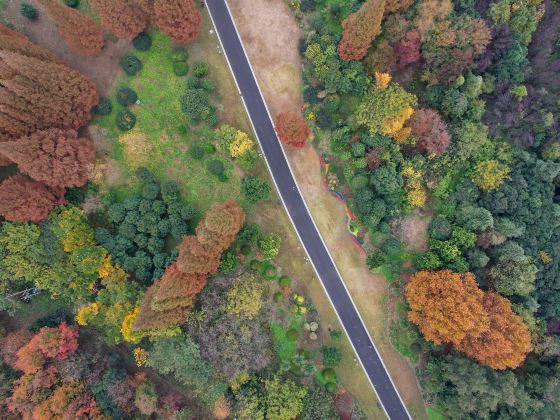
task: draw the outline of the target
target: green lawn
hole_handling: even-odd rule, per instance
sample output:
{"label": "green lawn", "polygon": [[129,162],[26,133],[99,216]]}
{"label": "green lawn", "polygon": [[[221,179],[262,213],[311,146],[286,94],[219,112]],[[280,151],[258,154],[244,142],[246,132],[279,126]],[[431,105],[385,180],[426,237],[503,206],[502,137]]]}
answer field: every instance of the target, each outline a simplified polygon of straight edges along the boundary
{"label": "green lawn", "polygon": [[[186,200],[196,203],[203,212],[214,202],[234,199],[245,208],[246,202],[240,192],[240,185],[243,172],[233,164],[227,156],[222,156],[217,152],[208,152],[201,161],[191,158],[188,153],[189,147],[196,142],[208,145],[213,142],[213,130],[203,123],[191,125],[188,118],[180,109],[179,98],[186,89],[186,77],[178,77],[173,73],[171,57],[174,48],[169,37],[154,31],[152,48],[146,52],[136,51],[132,52],[142,61],[143,66],[139,73],[133,76],[127,76],[123,71],[116,87],[110,96],[113,103],[113,111],[110,115],[96,119],[95,124],[105,129],[112,143],[111,157],[121,165],[123,183],[116,189],[127,190],[132,186],[124,184],[138,164],[148,167],[159,179],[174,179],[181,185],[182,195]],[[140,162],[135,162],[126,154],[118,140],[123,134],[115,125],[115,116],[123,107],[116,102],[115,97],[117,89],[130,86],[138,95],[139,104],[129,106],[136,116],[137,121],[132,133],[144,133],[147,137],[146,144],[139,143],[138,148],[147,150],[147,158]],[[224,163],[228,177],[225,182],[207,172],[207,162],[213,159],[219,159]],[[207,78],[212,79],[212,66]],[[189,68],[193,65],[192,60],[188,60]]]}

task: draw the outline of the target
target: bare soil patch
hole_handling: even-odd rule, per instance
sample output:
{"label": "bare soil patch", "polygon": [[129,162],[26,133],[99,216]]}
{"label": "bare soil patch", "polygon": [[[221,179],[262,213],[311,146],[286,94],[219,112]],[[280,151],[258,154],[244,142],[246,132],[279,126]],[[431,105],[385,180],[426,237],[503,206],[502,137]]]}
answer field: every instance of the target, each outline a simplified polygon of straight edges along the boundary
{"label": "bare soil patch", "polygon": [[392,233],[405,243],[407,251],[420,252],[425,252],[427,249],[427,241],[428,237],[427,232],[430,219],[430,215],[419,210],[416,210],[410,215],[394,221],[392,228]]}
{"label": "bare soil patch", "polygon": [[95,83],[100,94],[105,96],[112,87],[120,70],[120,57],[131,49],[131,44],[123,40],[116,41],[107,39],[105,46],[100,55],[91,57],[76,54],[67,47],[59,33],[56,24],[48,15],[42,6],[35,0],[26,0],[26,2],[36,6],[39,12],[39,16],[36,20],[31,21],[24,17],[19,12],[22,0],[11,0],[2,15],[19,28],[23,28],[23,32],[31,41],[52,51],[66,64],[91,78]]}

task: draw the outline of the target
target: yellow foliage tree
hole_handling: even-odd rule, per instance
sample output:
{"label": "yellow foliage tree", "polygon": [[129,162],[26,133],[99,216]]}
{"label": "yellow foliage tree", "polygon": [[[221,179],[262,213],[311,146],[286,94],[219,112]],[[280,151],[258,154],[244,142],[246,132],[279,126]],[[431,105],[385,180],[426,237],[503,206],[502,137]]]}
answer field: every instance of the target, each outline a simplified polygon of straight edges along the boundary
{"label": "yellow foliage tree", "polygon": [[146,364],[148,357],[148,352],[144,349],[140,347],[136,347],[133,351],[134,358],[138,367],[142,367]]}
{"label": "yellow foliage tree", "polygon": [[378,88],[386,88],[391,80],[391,75],[388,73],[375,72],[376,86]]}
{"label": "yellow foliage tree", "polygon": [[510,168],[496,160],[489,160],[478,163],[475,170],[475,174],[472,181],[480,188],[486,191],[497,189],[508,177],[510,170]]}
{"label": "yellow foliage tree", "polygon": [[245,273],[237,277],[233,282],[232,287],[228,290],[227,295],[228,302],[227,305],[227,311],[235,315],[242,316],[250,320],[256,316],[262,307],[262,295],[264,288],[262,283],[251,273]]}
{"label": "yellow foliage tree", "polygon": [[231,157],[235,158],[240,157],[253,148],[254,144],[253,142],[245,132],[238,130],[235,135],[234,139],[229,145],[229,150]]}
{"label": "yellow foliage tree", "polygon": [[146,133],[139,130],[133,130],[124,134],[119,137],[119,143],[123,146],[123,150],[126,157],[127,162],[132,168],[136,168],[148,162],[153,151],[153,147]]}
{"label": "yellow foliage tree", "polygon": [[123,337],[125,341],[132,343],[139,343],[142,338],[145,337],[145,333],[132,331],[132,328],[135,322],[139,312],[139,308],[135,308],[125,316],[122,323],[121,332]]}
{"label": "yellow foliage tree", "polygon": [[89,324],[93,318],[99,314],[99,305],[96,301],[87,305],[81,307],[77,312],[75,319],[79,326],[85,326]]}

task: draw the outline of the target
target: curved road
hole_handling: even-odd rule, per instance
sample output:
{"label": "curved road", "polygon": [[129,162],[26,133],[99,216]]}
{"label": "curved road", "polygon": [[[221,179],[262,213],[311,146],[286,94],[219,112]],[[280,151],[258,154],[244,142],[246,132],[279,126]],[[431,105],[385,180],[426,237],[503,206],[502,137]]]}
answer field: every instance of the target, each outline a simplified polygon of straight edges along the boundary
{"label": "curved road", "polygon": [[410,419],[408,412],[379,355],[349,293],[317,228],[295,181],[287,159],[275,132],[271,118],[253,72],[228,6],[226,0],[206,0],[208,9],[234,77],[277,189],[296,231],[327,294],[340,320],[385,412],[390,419]]}

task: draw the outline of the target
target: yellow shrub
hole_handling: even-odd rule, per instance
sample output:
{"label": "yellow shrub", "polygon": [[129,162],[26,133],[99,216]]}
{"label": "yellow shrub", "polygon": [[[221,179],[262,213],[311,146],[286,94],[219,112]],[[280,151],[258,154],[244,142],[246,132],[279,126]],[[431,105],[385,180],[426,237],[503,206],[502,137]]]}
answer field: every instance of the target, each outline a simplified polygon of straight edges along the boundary
{"label": "yellow shrub", "polygon": [[139,347],[135,347],[133,351],[134,358],[138,367],[142,367],[146,364],[148,356],[148,352],[144,349]]}
{"label": "yellow shrub", "polygon": [[76,322],[81,326],[86,326],[94,317],[98,315],[99,311],[99,306],[97,302],[92,303],[84,306],[79,309],[75,317]]}
{"label": "yellow shrub", "polygon": [[138,130],[133,130],[124,134],[119,137],[119,142],[123,147],[124,154],[126,158],[127,164],[131,167],[135,168],[144,164],[149,161],[153,148],[153,147],[146,133]]}
{"label": "yellow shrub", "polygon": [[132,331],[135,322],[139,312],[139,308],[135,308],[135,309],[128,313],[124,318],[122,323],[121,332],[123,337],[125,341],[133,343],[138,343],[145,335],[142,333]]}
{"label": "yellow shrub", "polygon": [[553,259],[551,255],[545,251],[541,250],[542,251],[538,251],[538,256],[542,263],[546,265],[552,263],[553,261]]}
{"label": "yellow shrub", "polygon": [[245,154],[245,153],[253,148],[254,144],[253,142],[245,132],[238,130],[233,140],[229,146],[229,150],[231,157],[237,158]]}
{"label": "yellow shrub", "polygon": [[495,160],[487,160],[489,161],[480,162],[476,167],[473,182],[480,188],[486,191],[497,189],[508,177],[510,170],[507,166]]}
{"label": "yellow shrub", "polygon": [[391,79],[391,78],[390,74],[386,73],[375,72],[376,85],[377,87],[382,89],[387,87]]}
{"label": "yellow shrub", "polygon": [[407,107],[402,110],[401,114],[397,117],[393,119],[385,121],[382,128],[382,132],[387,135],[389,135],[397,139],[396,136],[400,138],[404,134],[405,136],[403,140],[410,134],[410,129],[404,129],[407,131],[401,132],[403,127],[407,120],[411,117],[414,111],[412,107]]}
{"label": "yellow shrub", "polygon": [[417,207],[422,207],[425,205],[427,198],[426,192],[421,188],[415,188],[407,192],[407,200],[410,205]]}

